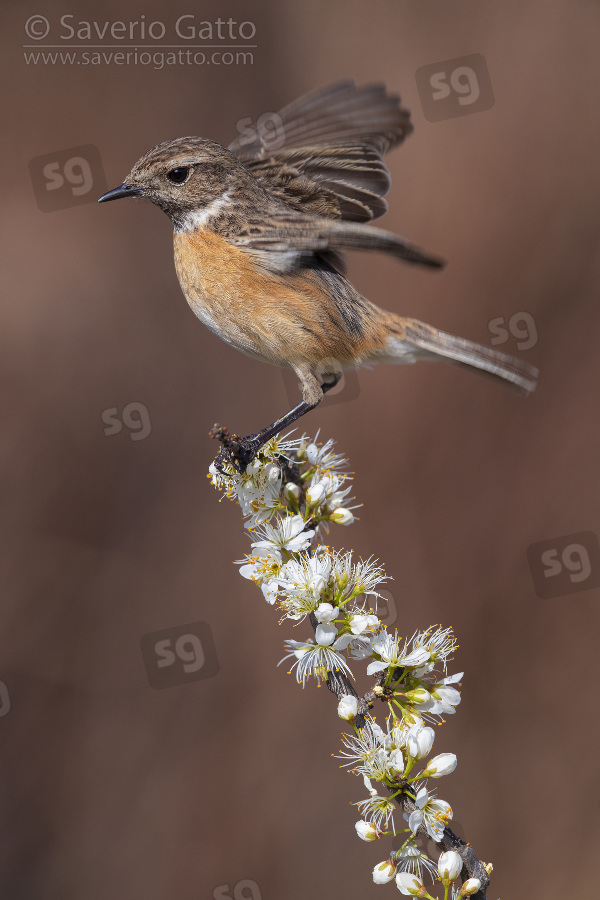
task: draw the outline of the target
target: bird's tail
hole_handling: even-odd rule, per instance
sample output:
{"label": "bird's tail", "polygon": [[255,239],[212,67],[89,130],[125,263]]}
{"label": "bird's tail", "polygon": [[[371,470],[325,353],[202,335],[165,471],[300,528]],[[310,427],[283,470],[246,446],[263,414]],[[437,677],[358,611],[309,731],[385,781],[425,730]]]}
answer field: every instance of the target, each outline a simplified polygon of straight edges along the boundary
{"label": "bird's tail", "polygon": [[419,359],[444,359],[457,364],[472,367],[507,382],[524,394],[529,394],[535,389],[539,372],[537,368],[515,357],[491,349],[485,346],[440,331],[417,320],[403,318],[390,314],[385,326],[391,334],[388,340],[385,353],[386,361],[395,362],[413,362]]}

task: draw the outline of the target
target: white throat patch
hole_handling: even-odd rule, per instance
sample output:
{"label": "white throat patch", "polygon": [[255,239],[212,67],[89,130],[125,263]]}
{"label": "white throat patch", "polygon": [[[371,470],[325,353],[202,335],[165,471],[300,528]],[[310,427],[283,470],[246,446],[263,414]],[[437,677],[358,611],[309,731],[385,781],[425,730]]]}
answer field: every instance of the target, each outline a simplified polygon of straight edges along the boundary
{"label": "white throat patch", "polygon": [[230,190],[223,195],[213,200],[207,206],[187,213],[183,216],[181,225],[177,230],[181,232],[192,232],[205,227],[211,219],[217,215],[222,209],[228,205],[230,196]]}

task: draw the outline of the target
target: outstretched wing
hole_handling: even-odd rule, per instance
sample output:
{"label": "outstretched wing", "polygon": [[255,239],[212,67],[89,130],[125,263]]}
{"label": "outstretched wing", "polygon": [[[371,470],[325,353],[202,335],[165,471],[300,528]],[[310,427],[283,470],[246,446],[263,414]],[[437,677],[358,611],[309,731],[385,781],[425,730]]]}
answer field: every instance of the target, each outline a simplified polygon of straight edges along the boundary
{"label": "outstretched wing", "polygon": [[233,244],[253,257],[258,264],[267,271],[278,274],[289,272],[308,261],[314,255],[327,258],[327,254],[333,254],[334,259],[340,251],[358,249],[386,252],[406,262],[436,268],[444,267],[444,261],[422,250],[394,233],[361,223],[333,221],[329,219],[305,215],[292,215],[284,220],[273,218],[261,227],[255,225],[228,238]]}
{"label": "outstretched wing", "polygon": [[357,88],[353,81],[344,81],[303,96],[277,113],[264,114],[253,127],[241,125],[242,134],[228,147],[264,186],[295,209],[330,218],[365,221],[381,216],[388,209],[384,197],[390,186],[390,175],[382,157],[385,153],[402,142],[413,130],[409,111],[402,107],[399,96],[387,95],[385,86],[378,84]]}

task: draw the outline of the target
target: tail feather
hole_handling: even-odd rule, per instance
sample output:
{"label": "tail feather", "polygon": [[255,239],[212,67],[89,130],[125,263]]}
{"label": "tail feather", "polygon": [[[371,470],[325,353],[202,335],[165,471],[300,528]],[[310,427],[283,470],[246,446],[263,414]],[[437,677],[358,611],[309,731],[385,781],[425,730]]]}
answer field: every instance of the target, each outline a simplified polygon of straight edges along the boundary
{"label": "tail feather", "polygon": [[434,356],[477,369],[509,383],[522,393],[528,394],[535,390],[539,369],[515,357],[491,349],[482,345],[437,330],[416,320],[402,319],[403,333],[402,342]]}

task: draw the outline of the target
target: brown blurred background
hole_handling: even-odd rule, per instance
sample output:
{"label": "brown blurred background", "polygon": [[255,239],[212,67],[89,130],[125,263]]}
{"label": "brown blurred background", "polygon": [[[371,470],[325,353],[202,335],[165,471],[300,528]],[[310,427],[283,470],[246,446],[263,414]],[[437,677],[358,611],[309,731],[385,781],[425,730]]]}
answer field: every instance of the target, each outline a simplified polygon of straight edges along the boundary
{"label": "brown blurred background", "polygon": [[[350,458],[363,508],[358,524],[332,533],[333,543],[385,561],[401,634],[437,622],[454,626],[461,645],[453,670],[466,670],[462,706],[438,735],[436,749],[457,752],[459,768],[439,789],[454,808],[457,828],[495,868],[489,898],[556,898],[593,892],[598,850],[598,632],[600,595],[597,559],[582,590],[542,599],[535,592],[527,557],[529,545],[570,535],[600,530],[598,386],[599,283],[600,11],[597,3],[382,0],[288,3],[135,4],[128,2],[4,4],[2,169],[3,275],[3,575],[0,677],[3,682],[1,896],[13,900],[166,900],[393,897],[396,887],[374,887],[370,871],[391,846],[359,843],[353,828],[363,783],[338,770],[339,724],[333,697],[311,684],[303,691],[278,663],[284,638],[308,636],[309,625],[291,631],[231,563],[249,548],[236,506],[219,502],[204,475],[216,451],[206,432],[216,419],[245,434],[288,408],[282,373],[234,352],[205,330],[187,308],[174,275],[169,221],[149,204],[83,202],[45,213],[35,199],[49,192],[28,170],[29,161],[56,154],[59,175],[72,148],[97,146],[109,188],[121,183],[136,158],[158,141],[193,133],[227,143],[236,136],[236,122],[276,110],[304,92],[341,78],[386,82],[412,109],[416,133],[388,160],[394,181],[384,225],[450,260],[441,275],[412,269],[380,256],[353,256],[349,267],[356,286],[381,305],[489,345],[491,319],[535,323],[538,343],[522,351],[509,331],[501,348],[540,366],[540,390],[527,400],[472,374],[445,366],[388,367],[358,373],[358,390],[325,402],[303,425],[335,439]],[[252,21],[256,26],[254,65],[26,65],[22,44],[54,43],[62,14],[86,21],[163,21],[172,35],[175,19]],[[158,690],[149,685],[140,648],[141,636],[205,621],[214,636],[219,674]],[[475,54],[485,58],[494,94],[491,107],[433,122],[426,120],[415,77],[418,68]],[[46,41],[25,38],[25,20],[42,13],[52,25]],[[129,404],[131,426],[118,424]],[[381,466],[382,433],[388,464]],[[89,201],[103,191],[98,179]]]}

